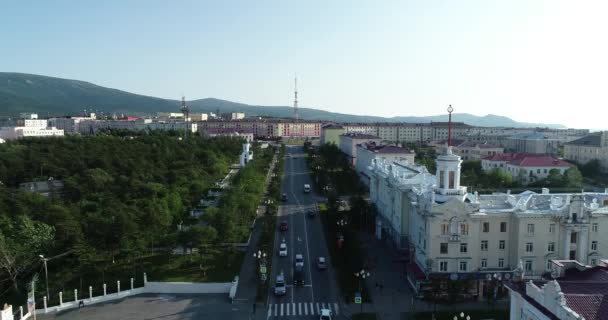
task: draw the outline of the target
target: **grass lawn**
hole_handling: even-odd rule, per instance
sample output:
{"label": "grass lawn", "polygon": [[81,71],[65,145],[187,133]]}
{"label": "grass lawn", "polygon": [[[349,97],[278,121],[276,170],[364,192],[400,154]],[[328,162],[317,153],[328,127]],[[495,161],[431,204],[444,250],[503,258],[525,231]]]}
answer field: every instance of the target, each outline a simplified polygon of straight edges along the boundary
{"label": "grass lawn", "polygon": [[[437,320],[453,320],[455,315],[460,319],[465,319],[467,314],[469,315],[471,320],[489,319],[500,320],[509,320],[509,310],[475,310],[463,311],[455,310],[452,312],[436,312],[435,315]],[[424,312],[422,313],[416,313],[414,317],[415,320],[427,320],[432,319],[432,312]],[[465,318],[460,318],[460,312],[464,312]],[[406,314],[405,319],[409,319]]]}
{"label": "grass lawn", "polygon": [[233,280],[234,276],[238,275],[244,257],[244,253],[236,250],[223,250],[215,254],[211,260],[211,265],[203,266],[204,274],[201,270],[200,259],[197,254],[178,256],[180,255],[160,255],[149,257],[143,261],[145,271],[147,271],[148,281],[183,282],[229,282]]}

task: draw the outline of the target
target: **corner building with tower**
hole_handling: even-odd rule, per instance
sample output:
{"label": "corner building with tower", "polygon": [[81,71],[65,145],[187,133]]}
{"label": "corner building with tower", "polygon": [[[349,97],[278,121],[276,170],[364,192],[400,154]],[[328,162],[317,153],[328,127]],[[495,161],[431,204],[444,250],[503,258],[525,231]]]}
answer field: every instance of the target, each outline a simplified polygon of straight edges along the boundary
{"label": "corner building with tower", "polygon": [[489,294],[506,293],[502,285],[517,276],[527,279],[538,279],[551,270],[551,260],[575,260],[585,265],[600,265],[608,256],[608,189],[602,193],[552,193],[545,187],[540,194],[528,191],[519,194],[497,193],[486,195],[468,192],[466,186],[460,186],[461,158],[453,153],[449,144],[436,160],[437,168],[436,175],[430,174],[425,167],[406,162],[383,161],[379,158],[374,159],[369,167],[370,177],[370,198],[376,208],[375,235],[410,259],[406,266],[407,280],[419,295],[430,289],[430,284],[433,280],[461,282],[464,294],[480,298]]}

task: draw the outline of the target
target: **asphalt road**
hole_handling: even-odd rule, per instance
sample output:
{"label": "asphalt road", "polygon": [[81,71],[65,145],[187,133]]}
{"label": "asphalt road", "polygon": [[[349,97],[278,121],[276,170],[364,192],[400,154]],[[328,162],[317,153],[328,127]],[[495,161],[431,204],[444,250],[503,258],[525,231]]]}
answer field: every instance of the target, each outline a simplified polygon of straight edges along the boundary
{"label": "asphalt road", "polygon": [[[334,314],[339,314],[340,310],[336,283],[318,212],[313,219],[305,213],[309,210],[316,210],[316,203],[320,198],[312,189],[310,193],[304,193],[304,184],[312,184],[304,156],[303,147],[288,146],[284,167],[285,175],[282,186],[282,192],[287,194],[288,200],[282,203],[279,210],[277,226],[285,220],[288,224],[288,231],[276,231],[273,255],[272,273],[268,279],[274,284],[277,274],[282,272],[285,276],[287,287],[287,293],[283,296],[275,296],[273,289],[269,292],[267,313],[270,318],[311,316],[317,314],[321,308],[330,308]],[[302,254],[304,258],[305,285],[293,286],[293,280],[296,254]],[[320,256],[326,257],[327,270],[317,270],[316,259]],[[288,248],[288,257],[279,257],[278,252],[279,245],[284,240]]]}

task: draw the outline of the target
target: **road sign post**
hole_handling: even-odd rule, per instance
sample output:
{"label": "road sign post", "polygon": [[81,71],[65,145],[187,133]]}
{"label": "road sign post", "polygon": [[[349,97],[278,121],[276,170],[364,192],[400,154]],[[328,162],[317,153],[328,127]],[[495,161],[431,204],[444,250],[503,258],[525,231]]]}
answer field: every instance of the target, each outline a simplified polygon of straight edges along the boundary
{"label": "road sign post", "polygon": [[360,304],[361,307],[361,314],[363,310],[362,309],[363,308],[362,301],[361,293],[360,292],[356,292],[355,295],[354,303],[356,304]]}

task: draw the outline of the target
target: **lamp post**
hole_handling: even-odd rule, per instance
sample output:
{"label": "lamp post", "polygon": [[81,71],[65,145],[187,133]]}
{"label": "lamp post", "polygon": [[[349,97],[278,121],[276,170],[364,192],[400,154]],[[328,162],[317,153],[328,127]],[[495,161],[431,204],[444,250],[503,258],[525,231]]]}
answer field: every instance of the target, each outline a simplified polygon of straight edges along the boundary
{"label": "lamp post", "polygon": [[465,314],[466,313],[462,312],[458,315],[460,316],[455,316],[454,315],[453,320],[465,319],[466,320],[471,320],[471,317],[469,315],[465,315]]}
{"label": "lamp post", "polygon": [[260,250],[257,250],[259,251],[253,253],[253,257],[259,261],[260,276],[262,281],[266,281],[265,280],[263,275],[265,275],[265,271],[264,273],[261,272],[264,267],[265,270],[266,264],[266,253]]}
{"label": "lamp post", "polygon": [[[355,272],[355,276],[359,279],[359,291],[362,297],[362,280],[363,280],[370,277],[370,272],[364,269],[362,269],[358,272]],[[361,303],[361,312],[362,314],[363,304],[363,303]]]}
{"label": "lamp post", "polygon": [[47,301],[50,301],[49,289],[48,280],[48,276],[47,261],[49,260],[42,255],[39,255],[39,257],[43,260],[45,272],[46,287],[47,295]]}

